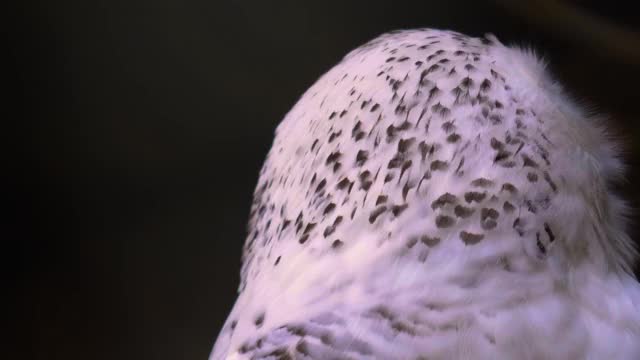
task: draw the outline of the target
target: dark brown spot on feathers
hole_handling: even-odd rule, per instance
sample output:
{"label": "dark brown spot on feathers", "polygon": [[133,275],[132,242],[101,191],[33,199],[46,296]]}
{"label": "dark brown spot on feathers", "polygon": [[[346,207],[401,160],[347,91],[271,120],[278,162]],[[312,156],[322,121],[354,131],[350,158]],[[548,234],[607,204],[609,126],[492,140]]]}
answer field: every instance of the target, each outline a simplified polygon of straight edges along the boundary
{"label": "dark brown spot on feathers", "polygon": [[333,142],[335,138],[339,137],[341,135],[342,131],[340,130],[341,131],[331,133],[331,134],[328,140],[328,143],[332,143]]}
{"label": "dark brown spot on feathers", "polygon": [[[395,126],[393,125],[389,125],[386,130],[386,134],[388,138],[388,139],[392,139],[394,138],[396,134],[396,130],[397,130]],[[387,140],[389,141],[391,140]]]}
{"label": "dark brown spot on feathers", "polygon": [[547,234],[549,238],[549,241],[550,243],[555,241],[555,236],[551,230],[549,225],[546,223],[544,223],[544,229]]}
{"label": "dark brown spot on feathers", "polygon": [[476,234],[465,231],[461,231],[459,235],[461,239],[465,244],[466,245],[474,245],[478,243],[484,238],[484,234]]}
{"label": "dark brown spot on feathers", "polygon": [[372,211],[369,217],[369,221],[372,225],[378,217],[387,210],[387,207],[383,205],[384,206],[379,206],[379,207]]}
{"label": "dark brown spot on feathers", "polygon": [[524,234],[524,229],[523,231],[524,223],[521,218],[520,219],[519,217],[515,219],[512,225],[512,226],[516,231],[519,235],[519,236],[523,236]]}
{"label": "dark brown spot on feathers", "polygon": [[355,137],[360,131],[361,133],[361,125],[362,125],[361,121],[357,121],[352,130],[352,137]]}
{"label": "dark brown spot on feathers", "polygon": [[469,77],[465,77],[460,84],[462,87],[467,88],[471,87],[473,84],[473,80]]}
{"label": "dark brown spot on feathers", "polygon": [[403,164],[401,170],[401,176],[402,178],[402,174],[412,165],[412,160],[406,160]]}
{"label": "dark brown spot on feathers", "polygon": [[482,208],[481,211],[481,227],[486,230],[494,229],[497,225],[496,219],[497,220],[499,216],[499,212],[496,210],[492,208]]}
{"label": "dark brown spot on feathers", "polygon": [[489,218],[494,219],[498,219],[499,215],[499,212],[496,210],[492,208],[482,208],[481,211],[481,220],[483,220],[483,221]]}
{"label": "dark brown spot on feathers", "polygon": [[291,222],[290,220],[284,220],[281,228],[281,231],[284,231],[288,226]]}
{"label": "dark brown spot on feathers", "polygon": [[540,236],[539,232],[536,232],[536,244],[542,255],[545,255],[547,251],[545,246],[544,245],[540,240]]}
{"label": "dark brown spot on feathers", "polygon": [[424,161],[426,157],[428,150],[429,147],[428,146],[424,141],[421,141],[418,146],[419,149],[421,154],[422,161]]}
{"label": "dark brown spot on feathers", "polygon": [[264,322],[265,318],[265,312],[258,314],[254,320],[254,323],[257,328],[261,327]]}
{"label": "dark brown spot on feathers", "polygon": [[345,178],[342,179],[336,186],[339,190],[343,190],[350,186],[351,183],[349,179],[345,177]]}
{"label": "dark brown spot on feathers", "polygon": [[503,150],[499,150],[495,157],[494,158],[494,163],[502,161],[508,158],[511,154],[509,151]]}
{"label": "dark brown spot on feathers", "polygon": [[303,234],[307,234],[308,233],[315,228],[316,224],[317,223],[308,223],[303,232]]}
{"label": "dark brown spot on feathers", "polygon": [[411,123],[405,120],[405,121],[400,124],[396,129],[399,131],[404,131],[410,128],[411,127]]}
{"label": "dark brown spot on feathers", "polygon": [[333,153],[332,153],[327,157],[326,162],[327,165],[338,160],[341,156],[342,154],[338,151]]}
{"label": "dark brown spot on feathers", "polygon": [[434,64],[428,68],[422,72],[424,73],[422,74],[426,75],[439,69],[440,69],[440,66],[438,64]]}
{"label": "dark brown spot on feathers", "polygon": [[490,146],[495,150],[500,150],[504,148],[504,143],[501,142],[494,137],[492,137],[490,141]]}
{"label": "dark brown spot on feathers", "polygon": [[484,188],[492,187],[494,184],[494,182],[488,179],[484,178],[479,178],[472,181],[471,184],[473,186]]}
{"label": "dark brown spot on feathers", "polygon": [[332,203],[329,203],[325,208],[323,212],[323,215],[326,215],[330,213],[336,208],[336,204]]}
{"label": "dark brown spot on feathers", "polygon": [[434,201],[432,202],[431,206],[434,210],[438,208],[444,207],[447,204],[454,204],[458,201],[456,196],[452,194],[447,192],[439,197]]}
{"label": "dark brown spot on feathers", "polygon": [[316,189],[316,192],[319,192],[324,189],[324,188],[326,184],[326,180],[324,179],[322,179],[322,180],[318,185]]}
{"label": "dark brown spot on feathers", "polygon": [[481,225],[482,229],[486,230],[490,230],[496,227],[497,226],[497,222],[496,221],[491,219],[487,219],[487,220],[481,222]]}
{"label": "dark brown spot on feathers", "polygon": [[323,232],[323,237],[325,238],[331,235],[335,230],[335,225],[331,225],[333,226],[327,226]]}
{"label": "dark brown spot on feathers", "polygon": [[499,124],[502,122],[502,116],[499,114],[494,114],[496,113],[492,114],[488,117],[488,118],[494,125]]}
{"label": "dark brown spot on feathers", "polygon": [[305,340],[301,340],[296,344],[296,348],[295,346],[296,351],[304,356],[310,356],[309,348],[308,344]]}
{"label": "dark brown spot on feathers", "polygon": [[517,189],[513,184],[506,182],[508,183],[504,183],[501,188],[501,191],[505,191],[513,194],[517,193]]}
{"label": "dark brown spot on feathers", "polygon": [[503,210],[508,213],[510,213],[514,211],[515,210],[515,206],[510,203],[509,201],[505,201],[503,205]]}
{"label": "dark brown spot on feathers", "polygon": [[444,106],[440,103],[438,102],[431,107],[431,110],[435,113],[441,116],[441,117],[445,117],[449,115],[450,113],[450,109]]}
{"label": "dark brown spot on feathers", "polygon": [[431,237],[427,235],[423,235],[420,237],[420,241],[424,244],[429,247],[433,247],[439,244],[439,243],[441,239],[437,237]]}
{"label": "dark brown spot on feathers", "polygon": [[548,172],[545,171],[543,175],[545,180],[549,185],[554,192],[558,191],[557,190],[557,186],[552,180]]}
{"label": "dark brown spot on feathers", "polygon": [[485,192],[478,192],[473,191],[469,192],[466,192],[464,195],[465,200],[467,203],[478,202],[478,203],[482,201],[486,198],[487,193]]}
{"label": "dark brown spot on feathers", "polygon": [[491,86],[491,81],[487,79],[484,79],[480,85],[480,90],[484,92],[485,91],[489,90]]}
{"label": "dark brown spot on feathers", "polygon": [[407,152],[411,146],[412,146],[415,141],[415,137],[411,137],[413,138],[401,139],[398,143],[398,152],[403,153]]}
{"label": "dark brown spot on feathers", "polygon": [[523,167],[529,167],[538,168],[538,164],[533,160],[526,154],[521,154],[521,156],[523,159]]}
{"label": "dark brown spot on feathers", "polygon": [[441,91],[440,90],[437,86],[435,86],[431,89],[430,90],[427,98],[427,102],[428,102],[433,99],[438,95],[439,95]]}
{"label": "dark brown spot on feathers", "polygon": [[402,191],[402,196],[404,201],[406,201],[406,198],[409,190],[413,188],[415,185],[411,182],[407,181],[404,185]]}
{"label": "dark brown spot on feathers", "polygon": [[457,217],[464,218],[470,217],[475,211],[475,209],[467,207],[460,205],[456,205],[454,209],[454,213]]}
{"label": "dark brown spot on feathers", "polygon": [[447,133],[451,132],[452,131],[456,128],[453,121],[447,121],[443,123],[441,127],[442,127],[443,131],[444,131]]}
{"label": "dark brown spot on feathers", "polygon": [[448,167],[448,163],[445,161],[437,160],[433,160],[435,161],[431,162],[430,167],[431,171],[444,170],[446,170]]}
{"label": "dark brown spot on feathers", "polygon": [[459,134],[455,133],[452,134],[451,134],[447,137],[446,141],[450,143],[454,143],[460,140],[461,136]]}
{"label": "dark brown spot on feathers", "polygon": [[392,207],[392,211],[393,215],[397,217],[398,216],[405,210],[408,208],[408,204],[404,204],[400,205],[395,205]]}
{"label": "dark brown spot on feathers", "polygon": [[387,166],[388,169],[398,168],[402,164],[404,160],[403,158],[396,155],[395,157],[390,160]]}
{"label": "dark brown spot on feathers", "polygon": [[368,151],[363,150],[359,150],[356,156],[356,166],[362,166],[368,159]]}
{"label": "dark brown spot on feathers", "polygon": [[444,215],[438,215],[435,220],[435,223],[438,228],[447,228],[453,225],[455,222],[454,218]]}
{"label": "dark brown spot on feathers", "polygon": [[525,205],[527,205],[527,210],[532,213],[535,214],[537,213],[537,208],[535,204],[530,200],[525,200]]}

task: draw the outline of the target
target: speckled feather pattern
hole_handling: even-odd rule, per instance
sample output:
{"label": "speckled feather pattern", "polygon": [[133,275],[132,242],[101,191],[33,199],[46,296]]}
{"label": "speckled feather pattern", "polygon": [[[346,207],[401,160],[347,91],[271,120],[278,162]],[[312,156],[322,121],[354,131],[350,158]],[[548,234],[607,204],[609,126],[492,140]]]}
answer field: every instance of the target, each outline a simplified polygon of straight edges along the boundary
{"label": "speckled feather pattern", "polygon": [[249,232],[244,248],[239,296],[210,356],[214,359],[640,359],[640,287],[629,271],[636,254],[624,230],[624,205],[606,185],[620,175],[621,164],[598,119],[585,115],[547,74],[543,65],[531,52],[503,46],[495,37],[473,38],[455,32],[423,29],[385,34],[355,50],[308,89],[278,127],[274,141],[260,175],[250,215]]}

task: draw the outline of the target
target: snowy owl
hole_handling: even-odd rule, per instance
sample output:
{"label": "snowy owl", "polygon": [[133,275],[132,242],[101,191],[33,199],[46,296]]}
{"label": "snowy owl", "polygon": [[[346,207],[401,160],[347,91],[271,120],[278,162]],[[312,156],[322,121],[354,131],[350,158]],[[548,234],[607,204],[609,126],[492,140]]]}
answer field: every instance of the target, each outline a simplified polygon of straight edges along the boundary
{"label": "snowy owl", "polygon": [[636,252],[624,230],[624,203],[609,190],[608,183],[621,175],[621,163],[600,122],[575,105],[549,76],[540,60],[531,52],[502,45],[493,35],[477,38],[450,31],[423,29],[387,33],[355,49],[309,88],[276,129],[274,142],[259,176],[250,215],[249,230],[244,249],[238,298],[216,341],[210,359],[493,359],[611,359],[640,360],[640,286],[631,271]]}

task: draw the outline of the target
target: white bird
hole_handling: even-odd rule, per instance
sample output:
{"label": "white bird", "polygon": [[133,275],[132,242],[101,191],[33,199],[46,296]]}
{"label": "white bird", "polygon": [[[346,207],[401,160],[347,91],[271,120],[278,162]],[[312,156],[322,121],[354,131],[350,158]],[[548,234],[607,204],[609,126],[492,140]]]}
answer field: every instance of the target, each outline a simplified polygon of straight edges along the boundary
{"label": "white bird", "polygon": [[210,359],[519,359],[609,359],[640,360],[640,286],[631,271],[636,253],[624,229],[624,202],[610,191],[608,183],[621,176],[621,161],[599,118],[589,115],[567,97],[532,52],[502,45],[493,35],[475,38],[451,31],[424,29],[387,33],[354,50],[309,88],[277,128],[274,142],[261,171],[250,216],[238,298],[214,346]]}

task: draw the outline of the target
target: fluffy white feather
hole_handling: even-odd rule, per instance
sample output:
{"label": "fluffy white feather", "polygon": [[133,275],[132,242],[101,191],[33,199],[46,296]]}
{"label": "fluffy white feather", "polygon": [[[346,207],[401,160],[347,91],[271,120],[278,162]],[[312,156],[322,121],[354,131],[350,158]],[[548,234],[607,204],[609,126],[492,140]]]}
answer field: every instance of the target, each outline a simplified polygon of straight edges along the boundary
{"label": "fluffy white feather", "polygon": [[238,299],[213,349],[210,359],[627,359],[640,359],[640,287],[629,270],[636,254],[624,230],[624,203],[608,189],[608,182],[620,176],[621,168],[616,149],[599,123],[569,100],[533,52],[503,46],[495,37],[473,38],[454,32],[424,29],[386,34],[354,50],[307,91],[279,125],[256,190],[243,258],[242,279]]}

